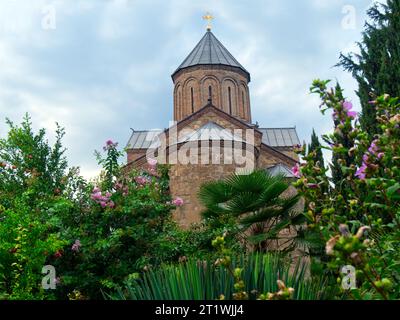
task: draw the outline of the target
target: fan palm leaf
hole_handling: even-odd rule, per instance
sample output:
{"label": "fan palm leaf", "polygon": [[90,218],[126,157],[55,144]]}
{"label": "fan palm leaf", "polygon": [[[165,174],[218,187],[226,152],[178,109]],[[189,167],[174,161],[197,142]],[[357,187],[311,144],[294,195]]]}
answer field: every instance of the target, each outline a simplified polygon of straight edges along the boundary
{"label": "fan palm leaf", "polygon": [[252,235],[249,238],[253,243],[276,239],[281,231],[292,226],[298,226],[304,223],[304,216],[294,210],[295,206],[299,203],[300,196],[298,194],[288,195],[290,185],[282,175],[273,176],[264,171],[259,170],[247,175],[233,175],[223,181],[210,182],[202,186],[199,192],[199,199],[206,208],[203,213],[203,218],[214,219],[223,216],[229,216],[235,218],[238,225],[241,226],[243,232],[250,229],[255,225],[264,225],[264,228],[257,228],[262,231]]}

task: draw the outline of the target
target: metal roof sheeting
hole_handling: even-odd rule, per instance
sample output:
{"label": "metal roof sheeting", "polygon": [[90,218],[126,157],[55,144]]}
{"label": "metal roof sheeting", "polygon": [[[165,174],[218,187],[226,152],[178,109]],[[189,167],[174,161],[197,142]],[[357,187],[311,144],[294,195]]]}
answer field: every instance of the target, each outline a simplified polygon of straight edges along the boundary
{"label": "metal roof sheeting", "polygon": [[155,147],[155,148],[159,146],[159,137],[158,139],[159,134],[163,132],[162,130],[152,130],[150,131],[133,131],[133,132],[127,146],[128,149],[147,149],[151,147]]}
{"label": "metal roof sheeting", "polygon": [[203,37],[188,56],[178,68],[174,73],[175,75],[179,70],[193,66],[200,65],[225,65],[240,68],[250,76],[249,72],[242,66],[214,35],[211,31],[207,31]]}
{"label": "metal roof sheeting", "polygon": [[299,139],[295,128],[259,128],[258,130],[263,133],[262,142],[267,145],[273,147],[292,147],[301,143]]}
{"label": "metal roof sheeting", "polygon": [[283,164],[278,164],[274,166],[266,169],[266,171],[270,173],[273,176],[283,175],[286,178],[295,178],[295,176],[291,170],[290,168]]}
{"label": "metal roof sheeting", "polygon": [[[301,144],[295,128],[260,128],[259,131],[263,133],[262,142],[267,145],[273,147],[292,147]],[[231,131],[227,130],[213,122],[209,122],[201,128],[179,139],[179,142],[202,140],[224,140],[243,141],[238,137],[233,135]],[[132,135],[127,145],[127,149],[147,149],[151,147],[156,148],[160,145],[159,134],[163,132],[162,130],[153,130],[149,131],[133,131]]]}
{"label": "metal roof sheeting", "polygon": [[244,142],[240,137],[233,134],[232,130],[224,128],[213,122],[209,122],[197,130],[193,133],[188,134],[185,136],[179,139],[179,143],[190,141],[201,141],[218,140]]}

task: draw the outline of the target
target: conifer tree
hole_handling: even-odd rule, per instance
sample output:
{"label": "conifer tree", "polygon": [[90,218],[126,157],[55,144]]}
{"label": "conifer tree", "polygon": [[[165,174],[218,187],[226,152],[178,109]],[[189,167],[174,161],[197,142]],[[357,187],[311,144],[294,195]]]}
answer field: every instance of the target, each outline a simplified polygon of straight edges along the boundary
{"label": "conifer tree", "polygon": [[357,44],[361,53],[345,55],[341,54],[340,59],[339,66],[352,73],[353,77],[357,80],[359,87],[357,93],[361,101],[362,111],[360,118],[361,127],[372,135],[378,132],[375,106],[369,102],[376,96],[382,95],[386,93],[392,96],[400,96],[400,0],[387,0],[386,4],[378,3],[374,4],[367,12],[369,19],[365,25],[362,41]]}
{"label": "conifer tree", "polygon": [[322,168],[324,168],[325,167],[323,155],[322,150],[322,146],[316,134],[314,128],[311,137],[311,142],[308,147],[308,153],[315,152],[315,156],[316,162],[319,162],[319,166]]}

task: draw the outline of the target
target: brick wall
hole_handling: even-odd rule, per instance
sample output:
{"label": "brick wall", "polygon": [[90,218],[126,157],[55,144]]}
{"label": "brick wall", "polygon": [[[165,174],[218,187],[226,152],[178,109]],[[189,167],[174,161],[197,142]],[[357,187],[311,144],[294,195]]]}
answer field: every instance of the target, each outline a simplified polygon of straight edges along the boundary
{"label": "brick wall", "polygon": [[174,120],[179,121],[202,108],[207,104],[209,97],[209,87],[212,87],[212,103],[218,108],[234,116],[250,123],[251,119],[250,102],[247,76],[239,69],[226,66],[196,66],[183,70],[174,76]]}

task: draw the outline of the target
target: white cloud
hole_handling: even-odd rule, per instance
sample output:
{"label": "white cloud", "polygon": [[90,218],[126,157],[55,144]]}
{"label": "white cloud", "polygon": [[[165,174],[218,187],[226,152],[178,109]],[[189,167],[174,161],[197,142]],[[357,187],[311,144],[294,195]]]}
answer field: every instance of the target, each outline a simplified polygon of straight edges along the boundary
{"label": "white cloud", "polygon": [[[43,127],[53,131],[55,121],[66,127],[67,133],[65,140],[71,165],[82,165],[82,172],[88,177],[99,171],[92,150],[101,148],[102,142],[109,138],[117,139],[123,147],[130,133],[130,127],[142,129],[154,127],[166,127],[172,112],[172,83],[170,75],[192,49],[205,31],[205,23],[201,18],[206,11],[213,12],[215,19],[213,31],[221,41],[252,75],[251,92],[253,119],[266,126],[297,126],[301,140],[308,140],[313,126],[320,134],[330,129],[330,117],[322,117],[318,111],[318,98],[307,93],[313,77],[339,79],[347,94],[357,105],[357,98],[352,91],[356,88],[354,80],[338,68],[330,68],[336,63],[340,51],[346,52],[353,51],[355,41],[360,40],[360,29],[346,32],[339,27],[342,16],[340,3],[319,0],[289,1],[239,1],[222,0],[194,1],[174,0],[170,1],[120,0],[105,1],[89,0],[70,1],[64,0],[45,1],[5,0],[0,3],[0,136],[5,135],[4,118],[9,117],[18,122],[26,111],[30,112],[36,128]],[[50,4],[55,5],[57,16],[57,28],[53,32],[41,29],[42,7]],[[365,16],[362,10],[370,4],[369,0],[343,1],[357,4],[358,29]]]}

